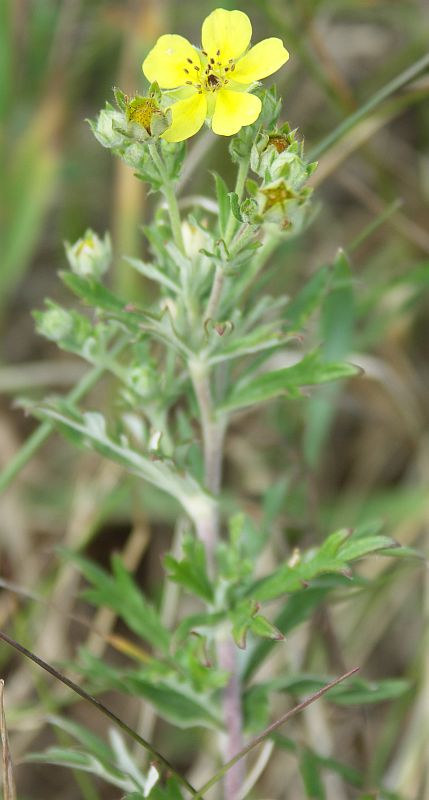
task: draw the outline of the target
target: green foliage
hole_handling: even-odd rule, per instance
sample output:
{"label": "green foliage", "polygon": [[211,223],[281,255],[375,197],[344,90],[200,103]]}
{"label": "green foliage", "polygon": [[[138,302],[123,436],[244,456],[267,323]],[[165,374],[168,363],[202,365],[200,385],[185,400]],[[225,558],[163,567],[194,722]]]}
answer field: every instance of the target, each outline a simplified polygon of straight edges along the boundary
{"label": "green foliage", "polygon": [[[270,722],[270,702],[282,693],[297,701],[322,689],[328,680],[316,654],[314,672],[309,652],[298,669],[293,658],[273,676],[270,654],[288,646],[283,639],[340,598],[347,610],[348,599],[371,591],[371,580],[359,577],[359,561],[375,554],[404,559],[417,555],[412,547],[402,547],[377,525],[331,528],[302,511],[306,476],[295,477],[291,461],[279,481],[264,476],[267,486],[260,513],[248,508],[253,502],[232,480],[230,493],[218,496],[225,432],[244,410],[270,402],[273,415],[281,415],[288,436],[293,425],[302,430],[306,465],[316,468],[347,380],[362,372],[349,361],[366,317],[371,315],[379,295],[369,294],[360,303],[348,254],[340,249],[331,265],[321,267],[296,287],[287,275],[289,298],[277,292],[278,264],[263,271],[276,246],[294,254],[294,240],[313,220],[311,177],[318,164],[306,157],[303,141],[289,125],[280,123],[281,102],[275,90],[256,89],[262,101],[262,116],[231,139],[229,151],[238,173],[233,191],[216,171],[210,197],[194,202],[185,221],[176,198],[186,151],[184,143],[170,144],[161,137],[172,117],[156,84],[131,98],[115,89],[116,108],[108,102],[90,127],[98,141],[164,199],[143,231],[150,252],[146,259],[125,255],[125,263],[152,285],[143,302],[117,292],[106,274],[111,255],[110,240],[89,232],[66,248],[71,270],[60,274],[65,287],[84,305],[84,314],[48,300],[46,310],[35,312],[37,332],[111,377],[116,387],[102,411],[81,405],[81,397],[25,404],[37,417],[61,430],[77,446],[99,454],[142,482],[144,512],[149,486],[172,500],[178,531],[187,530],[178,547],[164,556],[163,601],[152,603],[117,554],[111,558],[111,571],[100,568],[81,553],[65,552],[89,585],[82,597],[96,608],[109,608],[128,630],[125,637],[114,631],[105,638],[122,656],[118,663],[82,648],[77,667],[94,692],[116,691],[148,703],[162,720],[181,730],[201,727],[220,739],[229,737],[228,696],[236,681],[246,732],[257,733]],[[180,800],[180,784],[153,765],[144,771],[115,732],[107,743],[74,722],[56,718],[51,721],[80,747],[57,746],[34,758],[96,775],[120,790],[127,799]],[[274,735],[275,744],[294,754],[307,798],[326,799],[324,773],[329,770],[361,792],[368,785],[357,769],[313,750],[299,735],[289,739]],[[345,708],[402,699],[410,689],[410,680],[385,677],[377,681],[358,676],[328,692],[328,702]],[[26,197],[51,166],[35,159],[32,169],[18,169],[26,236],[14,236],[24,251],[11,254],[6,240],[5,288],[14,284],[13,267],[25,267],[25,250],[34,240],[35,221],[25,216]],[[408,278],[416,294],[427,281],[427,268]],[[10,54],[0,49],[0,74],[8,72]],[[294,501],[303,520],[293,529]],[[33,205],[40,214],[44,198]],[[378,797],[395,797],[381,789]]]}
{"label": "green foliage", "polygon": [[124,620],[130,629],[153,647],[163,653],[168,653],[170,638],[168,631],[164,628],[158,614],[152,605],[148,603],[130,575],[124,567],[119,557],[113,556],[112,561],[112,576],[88,560],[70,552],[66,552],[67,558],[72,560],[78,565],[80,570],[91,585],[91,589],[85,591],[84,597],[95,606],[104,606],[113,610],[120,618]]}

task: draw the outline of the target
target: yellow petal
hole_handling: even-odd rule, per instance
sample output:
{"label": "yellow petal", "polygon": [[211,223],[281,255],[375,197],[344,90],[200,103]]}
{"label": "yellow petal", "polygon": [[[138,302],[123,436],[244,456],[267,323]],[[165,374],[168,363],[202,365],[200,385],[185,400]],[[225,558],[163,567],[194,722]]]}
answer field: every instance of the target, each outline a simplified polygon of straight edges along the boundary
{"label": "yellow petal", "polygon": [[162,138],[170,142],[178,142],[189,138],[195,134],[202,126],[207,115],[207,102],[205,96],[196,92],[192,97],[176,102],[170,107],[172,114],[172,125],[162,134]]}
{"label": "yellow petal", "polygon": [[176,88],[184,84],[189,79],[194,79],[197,74],[195,66],[201,68],[201,63],[197,52],[187,39],[178,35],[165,34],[161,36],[144,61],[142,67],[144,73],[149,82],[157,81],[161,88]]}
{"label": "yellow petal", "polygon": [[230,136],[238,132],[242,126],[248,125],[254,122],[258,117],[261,111],[261,100],[256,96],[251,94],[222,89],[216,95],[216,103],[212,121],[212,126],[213,132],[219,135]]}
{"label": "yellow petal", "polygon": [[273,37],[263,40],[251,48],[236,65],[233,74],[234,80],[240,83],[247,84],[260,80],[277,71],[289,59],[289,53],[284,47],[281,39]]}
{"label": "yellow petal", "polygon": [[229,58],[237,58],[244,53],[250,42],[252,31],[251,22],[246,14],[237,10],[230,11],[219,8],[211,13],[204,21],[202,28],[202,42],[203,48],[210,57],[215,57],[219,53],[218,60],[224,64]]}

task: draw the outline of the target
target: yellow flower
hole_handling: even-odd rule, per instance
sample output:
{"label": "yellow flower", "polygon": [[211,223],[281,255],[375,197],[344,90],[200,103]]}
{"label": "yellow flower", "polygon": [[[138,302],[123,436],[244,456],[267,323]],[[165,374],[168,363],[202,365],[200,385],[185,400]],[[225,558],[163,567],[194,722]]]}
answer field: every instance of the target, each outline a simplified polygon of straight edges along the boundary
{"label": "yellow flower", "polygon": [[253,123],[261,113],[261,100],[248,91],[252,84],[277,71],[288,60],[289,55],[281,40],[274,37],[263,40],[248,50],[252,33],[251,22],[246,14],[238,10],[230,11],[218,8],[205,19],[202,28],[202,50],[195,48],[182,36],[168,34],[161,36],[143,63],[143,72],[151,83],[156,81],[161,89],[174,90],[171,94],[180,98],[171,105],[172,123],[162,137],[168,141],[179,142],[196,134],[207,118],[211,121],[212,130],[219,135],[230,136],[238,132],[243,126]]}

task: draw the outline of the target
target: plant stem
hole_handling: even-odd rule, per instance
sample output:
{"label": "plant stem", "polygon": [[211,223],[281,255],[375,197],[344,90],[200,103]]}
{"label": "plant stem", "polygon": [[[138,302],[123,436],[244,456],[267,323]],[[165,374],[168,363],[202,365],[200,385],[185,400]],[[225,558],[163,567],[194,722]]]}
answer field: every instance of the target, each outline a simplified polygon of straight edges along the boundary
{"label": "plant stem", "polygon": [[173,236],[175,244],[182,254],[185,254],[185,249],[181,226],[181,219],[176,195],[173,184],[168,175],[163,161],[158,150],[157,144],[150,142],[148,146],[153,160],[162,180],[161,190],[164,195],[166,202]]}
{"label": "plant stem", "polygon": [[[205,487],[212,495],[217,496],[220,490],[222,475],[223,446],[226,429],[226,419],[216,420],[214,413],[211,393],[209,369],[205,364],[195,360],[190,365],[190,371],[200,411],[203,446]],[[196,522],[198,536],[205,543],[208,568],[211,575],[214,576],[214,559],[215,549],[219,536],[220,523],[218,502],[214,502],[206,514],[199,515]]]}
{"label": "plant stem", "polygon": [[194,800],[198,800],[222,778],[226,776],[237,764],[246,755],[252,750],[263,742],[280,727],[286,723],[292,718],[319,699],[331,689],[358,672],[359,667],[356,667],[330,682],[315,693],[309,696],[296,706],[284,714],[276,721],[270,725],[259,735],[248,743],[245,747],[226,763],[219,770],[206,784],[198,790]]}
{"label": "plant stem", "polygon": [[[224,436],[226,431],[227,421],[225,417],[217,419],[214,413],[210,383],[210,372],[207,366],[195,361],[190,367],[194,387],[200,409],[204,456],[205,478],[206,487],[211,494],[217,496],[221,487]],[[224,749],[224,757],[228,760],[243,748],[242,723],[241,686],[237,662],[237,649],[229,632],[227,637],[218,641],[217,653],[219,666],[231,674],[223,693],[223,712],[226,731],[226,743]],[[198,517],[196,523],[198,535],[205,545],[208,569],[211,576],[215,575],[215,549],[220,537],[220,520],[219,503],[215,501],[206,514]],[[245,776],[245,764],[241,760],[226,774],[224,782],[224,792],[225,800],[238,800]]]}

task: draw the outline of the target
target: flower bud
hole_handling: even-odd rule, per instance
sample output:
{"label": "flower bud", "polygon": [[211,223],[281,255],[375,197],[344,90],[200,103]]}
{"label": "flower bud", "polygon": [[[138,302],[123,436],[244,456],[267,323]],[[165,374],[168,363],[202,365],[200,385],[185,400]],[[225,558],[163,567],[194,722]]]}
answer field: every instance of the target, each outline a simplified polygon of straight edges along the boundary
{"label": "flower bud", "polygon": [[111,263],[112,255],[111,241],[108,233],[105,234],[104,239],[100,239],[92,230],[88,229],[82,238],[78,240],[73,244],[65,242],[66,255],[72,271],[81,277],[88,278],[98,278],[107,271]]}
{"label": "flower bud", "polygon": [[58,342],[70,336],[73,330],[73,321],[71,313],[51,302],[47,311],[37,311],[33,313],[36,320],[36,328],[38,333],[53,341]]}
{"label": "flower bud", "polygon": [[89,121],[90,126],[95,136],[102,146],[108,148],[114,148],[122,146],[126,143],[127,139],[124,129],[126,126],[126,120],[124,114],[120,111],[115,109],[110,103],[106,103],[105,109],[101,110],[95,122]]}

